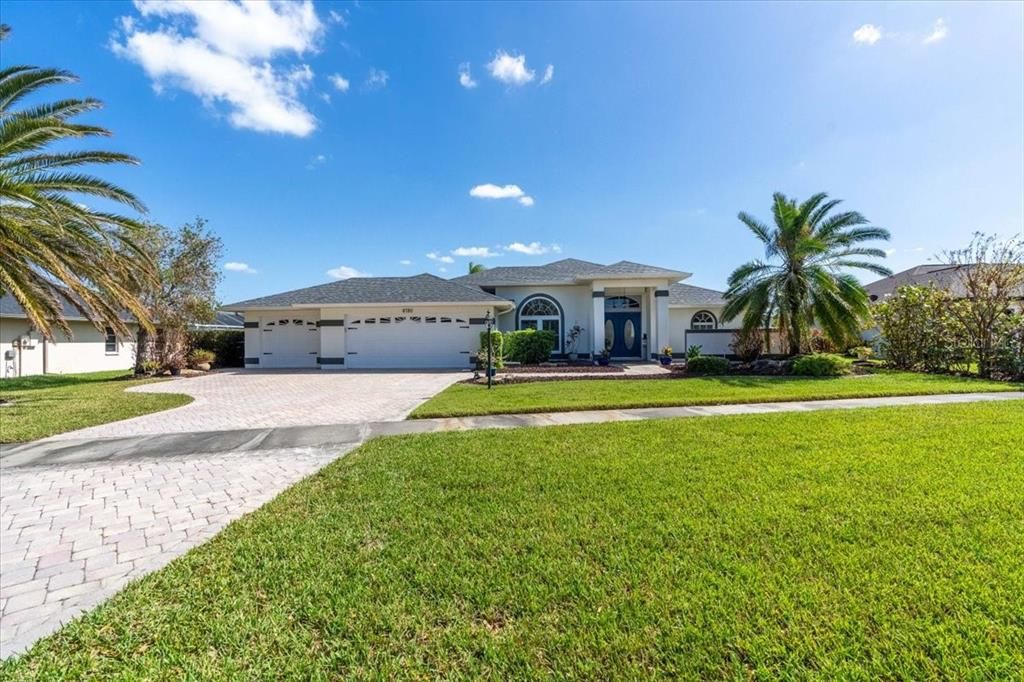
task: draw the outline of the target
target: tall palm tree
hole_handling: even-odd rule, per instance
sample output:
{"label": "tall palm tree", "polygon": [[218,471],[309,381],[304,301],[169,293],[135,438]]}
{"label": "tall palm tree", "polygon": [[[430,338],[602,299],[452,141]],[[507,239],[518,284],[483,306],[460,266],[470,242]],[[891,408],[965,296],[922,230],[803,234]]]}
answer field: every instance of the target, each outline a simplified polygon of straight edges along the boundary
{"label": "tall palm tree", "polygon": [[477,263],[470,261],[468,264],[468,274],[474,274],[479,272],[483,272],[486,268],[483,264]]}
{"label": "tall palm tree", "polygon": [[889,276],[892,271],[870,260],[887,256],[883,250],[862,246],[865,242],[890,239],[889,231],[871,224],[860,213],[853,211],[831,213],[842,202],[820,192],[801,203],[777,192],[773,196],[773,228],[742,211],[737,216],[765,246],[765,259],[748,262],[735,270],[729,278],[722,317],[727,321],[742,316],[742,327],[747,331],[777,325],[785,336],[790,354],[800,353],[808,340],[810,327],[817,324],[833,341],[855,337],[868,312],[869,298],[863,287],[847,269],[863,269],[882,276]]}
{"label": "tall palm tree", "polygon": [[[77,78],[66,71],[28,66],[12,66],[0,70],[0,294],[10,292],[25,311],[30,322],[47,338],[52,338],[55,326],[70,335],[72,330],[65,319],[62,299],[66,299],[99,328],[109,326],[125,338],[131,333],[121,317],[128,312],[145,327],[151,326],[148,313],[136,294],[156,277],[152,261],[134,242],[133,238],[143,228],[137,221],[115,213],[90,209],[78,199],[89,197],[116,202],[143,213],[146,209],[134,195],[111,183],[76,169],[85,164],[137,164],[135,157],[106,151],[53,151],[47,147],[67,139],[111,135],[105,128],[71,122],[73,117],[102,107],[96,99],[66,99],[15,110],[14,105],[45,86],[74,82]],[[8,27],[0,27],[0,39],[9,33]]]}

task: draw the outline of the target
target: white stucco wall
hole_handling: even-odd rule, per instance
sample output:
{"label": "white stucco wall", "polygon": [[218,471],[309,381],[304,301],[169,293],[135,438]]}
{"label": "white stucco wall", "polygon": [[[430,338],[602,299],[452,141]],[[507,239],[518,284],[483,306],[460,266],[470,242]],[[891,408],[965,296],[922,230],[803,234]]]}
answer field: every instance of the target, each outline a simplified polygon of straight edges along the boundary
{"label": "white stucco wall", "polygon": [[[669,311],[670,325],[670,343],[673,348],[675,357],[680,357],[684,355],[687,347],[687,340],[691,346],[695,341],[691,338],[696,332],[690,330],[691,321],[694,314],[701,311],[707,311],[712,313],[718,322],[718,329],[738,327],[737,319],[724,326],[721,320],[721,306],[694,306],[692,307],[671,307]],[[707,354],[723,354],[730,353],[726,346],[731,342],[732,338],[730,334],[719,334],[727,350],[721,351],[713,351],[706,347],[702,350]],[[695,342],[704,346],[704,340]],[[717,343],[713,344],[716,348],[721,344]],[[702,338],[712,336],[705,334]]]}
{"label": "white stucco wall", "polygon": [[[518,306],[525,299],[536,294],[543,294],[555,300],[561,305],[564,315],[561,344],[564,353],[565,336],[573,325],[578,324],[585,329],[575,350],[580,353],[591,353],[593,299],[591,285],[496,287],[495,295],[512,301]],[[516,311],[511,311],[499,317],[499,330],[504,331],[513,331],[516,327]]]}
{"label": "white stucco wall", "polygon": [[[42,337],[36,332],[29,334],[29,323],[23,318],[0,318],[0,376],[6,378],[20,376],[30,376],[44,373],[44,353],[46,374],[67,374],[130,369],[135,365],[135,340],[119,341],[115,353],[107,353],[105,347],[105,335],[87,322],[77,321],[69,322],[73,335],[69,338],[58,332],[56,341],[43,342]],[[21,348],[19,373],[19,351],[14,345],[15,339],[28,337],[33,339],[32,348]],[[14,359],[8,361],[5,357],[7,350],[13,350]]]}

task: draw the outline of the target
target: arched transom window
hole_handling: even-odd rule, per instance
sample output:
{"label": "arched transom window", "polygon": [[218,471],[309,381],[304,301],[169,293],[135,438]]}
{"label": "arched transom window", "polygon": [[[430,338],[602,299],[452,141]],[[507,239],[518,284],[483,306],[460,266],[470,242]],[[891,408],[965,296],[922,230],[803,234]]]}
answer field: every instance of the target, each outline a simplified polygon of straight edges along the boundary
{"label": "arched transom window", "polygon": [[713,330],[717,328],[717,321],[714,315],[708,311],[699,311],[692,316],[691,321],[691,330]]}
{"label": "arched transom window", "polygon": [[560,309],[554,300],[546,296],[536,295],[524,301],[519,310],[519,329],[533,329],[549,331],[553,332],[556,339],[555,352],[561,352],[562,342],[562,326]]}
{"label": "arched transom window", "polygon": [[605,309],[610,311],[625,310],[640,310],[640,304],[638,299],[630,296],[614,296],[605,298]]}

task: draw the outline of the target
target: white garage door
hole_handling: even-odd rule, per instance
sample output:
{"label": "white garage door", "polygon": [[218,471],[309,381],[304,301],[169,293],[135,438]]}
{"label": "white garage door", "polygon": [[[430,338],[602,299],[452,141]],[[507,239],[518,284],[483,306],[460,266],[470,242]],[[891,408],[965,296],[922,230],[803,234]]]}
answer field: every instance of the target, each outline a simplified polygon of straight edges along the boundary
{"label": "white garage door", "polygon": [[346,326],[346,365],[352,368],[469,368],[471,356],[479,346],[479,330],[470,325],[468,313],[443,316],[399,316],[351,317]]}
{"label": "white garage door", "polygon": [[319,333],[315,318],[290,314],[288,317],[261,318],[262,354],[260,366],[267,368],[291,368],[316,367],[320,344]]}

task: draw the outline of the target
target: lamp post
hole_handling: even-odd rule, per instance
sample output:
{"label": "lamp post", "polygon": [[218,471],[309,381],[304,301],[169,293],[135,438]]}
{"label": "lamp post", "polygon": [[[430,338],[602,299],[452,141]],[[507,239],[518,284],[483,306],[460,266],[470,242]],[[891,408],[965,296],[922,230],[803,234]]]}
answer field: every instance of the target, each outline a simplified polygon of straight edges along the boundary
{"label": "lamp post", "polygon": [[487,376],[487,388],[491,390],[492,384],[492,366],[493,362],[492,353],[492,346],[493,342],[491,334],[492,330],[493,318],[490,310],[487,310],[485,316],[485,320],[487,336],[487,366],[486,370]]}

